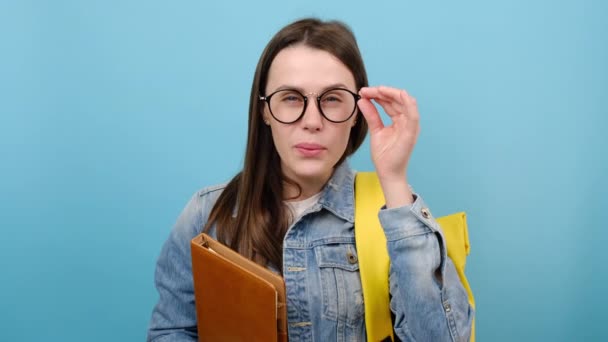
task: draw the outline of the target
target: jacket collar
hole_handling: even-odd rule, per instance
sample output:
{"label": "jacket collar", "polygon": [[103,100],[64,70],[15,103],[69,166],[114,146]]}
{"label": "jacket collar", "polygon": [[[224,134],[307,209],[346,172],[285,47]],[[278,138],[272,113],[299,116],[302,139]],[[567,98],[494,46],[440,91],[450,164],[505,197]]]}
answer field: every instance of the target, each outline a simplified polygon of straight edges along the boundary
{"label": "jacket collar", "polygon": [[[356,172],[351,169],[346,159],[341,164],[337,166],[334,172],[328,182],[323,188],[319,203],[322,207],[339,217],[349,222],[354,223],[354,184]],[[231,215],[235,218],[237,215],[237,206],[235,206]]]}
{"label": "jacket collar", "polygon": [[337,166],[332,176],[322,191],[321,196],[318,203],[324,208],[343,219],[350,222],[354,222],[354,182],[356,173],[351,168],[346,160]]}

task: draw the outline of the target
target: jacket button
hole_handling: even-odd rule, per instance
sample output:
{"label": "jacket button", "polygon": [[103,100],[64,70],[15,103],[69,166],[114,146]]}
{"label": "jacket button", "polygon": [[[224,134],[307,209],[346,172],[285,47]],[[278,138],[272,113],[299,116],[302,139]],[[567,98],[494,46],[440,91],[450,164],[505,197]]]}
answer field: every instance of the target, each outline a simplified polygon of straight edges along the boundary
{"label": "jacket button", "polygon": [[357,258],[353,253],[349,251],[347,254],[348,260],[350,264],[354,264],[357,263]]}
{"label": "jacket button", "polygon": [[428,208],[422,208],[421,211],[422,216],[426,219],[429,219],[431,216],[431,214]]}

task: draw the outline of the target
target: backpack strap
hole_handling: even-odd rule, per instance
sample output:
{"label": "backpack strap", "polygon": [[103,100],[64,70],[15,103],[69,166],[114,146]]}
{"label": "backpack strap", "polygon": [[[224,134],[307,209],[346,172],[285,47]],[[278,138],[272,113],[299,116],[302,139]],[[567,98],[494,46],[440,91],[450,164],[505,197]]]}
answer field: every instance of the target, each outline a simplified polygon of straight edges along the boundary
{"label": "backpack strap", "polygon": [[[389,281],[390,262],[385,235],[378,218],[378,214],[385,201],[381,186],[375,172],[360,172],[356,174],[355,187],[355,236],[365,308],[365,318],[367,334],[367,340],[371,342],[390,340],[394,340],[389,299]],[[436,219],[442,229],[445,238],[448,256],[453,262],[460,279],[467,292],[470,304],[474,309],[475,303],[471,289],[464,273],[466,258],[470,251],[466,218],[464,211]],[[473,321],[470,342],[475,342],[475,324]]]}
{"label": "backpack strap", "polygon": [[389,273],[390,261],[386,244],[386,238],[378,218],[378,213],[385,202],[384,196],[378,179],[375,172],[358,172],[355,181],[355,232],[356,246],[364,300],[367,340],[371,342],[383,341],[390,336],[390,341],[394,341],[389,299]]}

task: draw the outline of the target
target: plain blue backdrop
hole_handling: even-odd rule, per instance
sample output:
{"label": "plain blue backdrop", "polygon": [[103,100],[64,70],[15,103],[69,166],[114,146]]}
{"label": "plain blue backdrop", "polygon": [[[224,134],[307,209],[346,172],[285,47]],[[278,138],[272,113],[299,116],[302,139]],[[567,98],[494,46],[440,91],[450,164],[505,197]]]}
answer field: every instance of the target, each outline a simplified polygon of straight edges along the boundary
{"label": "plain blue backdrop", "polygon": [[[2,1],[0,12],[0,341],[143,341],[150,315],[157,296],[153,284],[154,263],[175,219],[191,195],[201,187],[228,180],[241,166],[245,142],[248,96],[257,59],[269,38],[284,24],[308,15],[345,20],[357,35],[371,82],[405,88],[419,100],[422,130],[409,170],[410,181],[438,216],[461,210],[468,211],[472,249],[466,270],[478,302],[477,331],[479,341],[607,341],[605,284],[607,280],[605,245],[608,240],[607,159],[608,21],[608,1],[429,1],[367,2],[310,0],[301,2],[171,1],[18,1]],[[367,143],[350,161],[357,170],[372,170]]]}

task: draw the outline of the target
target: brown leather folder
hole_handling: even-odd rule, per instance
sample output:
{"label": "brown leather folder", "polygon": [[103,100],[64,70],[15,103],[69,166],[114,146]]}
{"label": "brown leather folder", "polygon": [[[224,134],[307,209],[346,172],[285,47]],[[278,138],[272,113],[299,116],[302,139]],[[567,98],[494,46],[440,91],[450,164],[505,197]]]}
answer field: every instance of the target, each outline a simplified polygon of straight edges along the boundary
{"label": "brown leather folder", "polygon": [[199,341],[205,342],[210,341],[244,341],[283,342],[287,341],[286,301],[284,279],[278,275],[248,259],[203,233],[195,237],[191,242],[192,269],[194,284]]}

